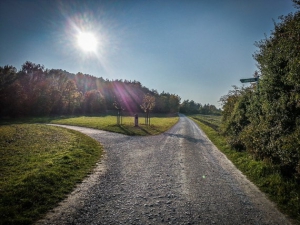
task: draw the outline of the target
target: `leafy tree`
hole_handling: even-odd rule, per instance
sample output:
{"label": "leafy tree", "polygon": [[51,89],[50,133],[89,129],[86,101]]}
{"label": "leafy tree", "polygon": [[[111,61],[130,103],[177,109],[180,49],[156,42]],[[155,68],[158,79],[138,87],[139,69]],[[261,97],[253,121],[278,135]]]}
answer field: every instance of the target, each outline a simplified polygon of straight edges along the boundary
{"label": "leafy tree", "polygon": [[251,100],[253,89],[253,87],[245,88],[238,88],[237,86],[233,86],[234,90],[229,91],[227,95],[221,97],[220,101],[223,105],[222,120],[221,131],[227,138],[228,143],[235,149],[240,151],[245,150],[245,146],[241,138],[241,133],[246,126],[250,123],[247,112],[250,104],[251,104]]}
{"label": "leafy tree", "polygon": [[[254,58],[257,60],[261,74],[260,91],[260,97],[259,99],[262,104],[260,126],[262,127],[261,132],[264,132],[264,138],[261,139],[261,143],[256,144],[268,143],[268,145],[260,148],[259,157],[263,158],[267,158],[275,164],[280,165],[283,173],[290,173],[300,168],[300,145],[299,138],[295,138],[295,133],[298,133],[300,122],[300,55],[300,11],[297,11],[295,14],[291,13],[289,15],[280,17],[281,22],[276,25],[270,37],[257,43],[259,51],[254,54]],[[257,145],[248,144],[249,147],[257,149]],[[299,147],[295,148],[289,143],[297,143]],[[293,1],[299,6],[299,1]]]}
{"label": "leafy tree", "polygon": [[200,104],[195,102],[192,100],[189,102],[189,113],[191,114],[195,114],[199,113]]}
{"label": "leafy tree", "polygon": [[179,112],[183,113],[192,114],[206,114],[219,115],[221,114],[221,110],[216,108],[214,105],[207,104],[203,105],[200,104],[195,102],[192,100],[186,100],[181,103],[179,108]]}
{"label": "leafy tree", "polygon": [[1,99],[0,98],[1,105],[0,109],[1,115],[6,116],[18,117],[19,116],[27,115],[29,111],[28,104],[28,97],[25,90],[19,81],[15,81],[14,83],[10,85],[6,88],[4,90],[0,95]]}
{"label": "leafy tree", "polygon": [[105,112],[105,101],[100,91],[96,90],[92,90],[85,93],[83,101],[84,112],[93,114],[98,113]]}
{"label": "leafy tree", "polygon": [[73,113],[76,108],[77,107],[78,107],[80,103],[81,93],[77,91],[77,88],[75,82],[72,80],[68,80],[65,85],[62,95],[65,106],[68,114]]}
{"label": "leafy tree", "polygon": [[17,74],[17,70],[16,68],[12,66],[7,65],[3,67],[0,67],[0,91],[6,87],[11,84],[18,78]]}
{"label": "leafy tree", "polygon": [[32,80],[33,79],[41,77],[39,75],[43,74],[45,70],[44,66],[42,65],[33,63],[29,61],[27,61],[22,65],[21,72],[24,74],[31,76]]}
{"label": "leafy tree", "polygon": [[113,105],[117,111],[117,123],[118,125],[122,124],[122,112],[124,109],[124,103],[122,98],[121,95],[116,96],[118,97],[114,96],[114,101]]}
{"label": "leafy tree", "polygon": [[160,95],[156,90],[152,90],[151,93],[151,95],[155,97],[155,107],[153,110],[153,112],[158,113],[175,113],[179,111],[180,102],[180,98],[179,96],[174,94],[166,93],[163,91]]}
{"label": "leafy tree", "polygon": [[177,95],[171,94],[169,98],[170,113],[177,113],[179,111],[179,107],[181,98]]}
{"label": "leafy tree", "polygon": [[189,111],[189,100],[185,100],[180,104],[179,111],[181,113],[188,113]]}
{"label": "leafy tree", "polygon": [[151,112],[154,108],[155,104],[155,97],[150,95],[149,93],[147,94],[145,94],[143,100],[142,105],[140,105],[141,109],[146,113],[145,122],[145,124],[150,125],[150,110]]}

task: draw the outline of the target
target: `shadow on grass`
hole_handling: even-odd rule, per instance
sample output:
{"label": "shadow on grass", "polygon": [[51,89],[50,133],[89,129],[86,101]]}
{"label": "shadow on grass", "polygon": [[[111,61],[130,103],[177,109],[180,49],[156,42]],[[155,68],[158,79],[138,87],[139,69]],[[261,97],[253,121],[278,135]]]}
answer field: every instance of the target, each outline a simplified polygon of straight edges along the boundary
{"label": "shadow on grass", "polygon": [[[149,125],[151,126],[145,126],[148,128],[152,130],[157,134],[159,134],[163,132],[157,128],[153,125]],[[145,132],[149,132],[148,131],[145,130]],[[151,133],[149,133],[149,134],[150,134]]]}
{"label": "shadow on grass", "polygon": [[136,134],[131,131],[126,127],[122,125],[115,125],[118,127],[123,131],[122,134],[124,131],[124,134],[129,135],[134,135]]}
{"label": "shadow on grass", "polygon": [[140,126],[136,127],[135,126],[117,125],[120,129],[124,131],[125,134],[133,136],[138,135],[136,136],[151,135],[153,134],[151,133],[144,128]]}
{"label": "shadow on grass", "polygon": [[151,135],[151,133],[150,133],[145,129],[139,126],[140,127],[137,127],[135,128],[140,129],[144,132],[149,135]]}

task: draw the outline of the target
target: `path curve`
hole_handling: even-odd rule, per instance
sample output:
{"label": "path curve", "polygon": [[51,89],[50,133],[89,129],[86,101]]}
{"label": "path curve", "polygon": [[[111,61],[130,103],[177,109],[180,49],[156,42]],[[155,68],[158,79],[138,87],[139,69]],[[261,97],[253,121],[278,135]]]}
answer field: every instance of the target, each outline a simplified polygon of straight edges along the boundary
{"label": "path curve", "polygon": [[36,224],[186,224],[290,224],[284,215],[280,213],[272,203],[238,170],[232,164],[210,141],[194,122],[181,114],[179,122],[171,129],[162,135],[142,137],[132,137],[88,128],[69,126],[61,126],[82,132],[102,143],[106,152],[103,159],[97,166],[94,173],[87,178],[56,208],[47,214],[45,218]]}

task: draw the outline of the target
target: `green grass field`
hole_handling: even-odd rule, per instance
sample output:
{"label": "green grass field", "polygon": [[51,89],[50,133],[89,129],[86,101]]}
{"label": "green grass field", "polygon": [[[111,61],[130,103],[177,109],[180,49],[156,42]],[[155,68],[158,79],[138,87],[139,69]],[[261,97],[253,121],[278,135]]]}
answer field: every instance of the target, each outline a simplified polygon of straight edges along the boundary
{"label": "green grass field", "polygon": [[44,125],[28,124],[22,124],[18,125],[8,125],[0,126],[0,211],[0,224],[31,224],[43,214],[55,206],[60,201],[73,189],[75,185],[83,179],[92,169],[101,157],[102,151],[102,146],[97,142],[91,138],[78,132],[62,128]]}
{"label": "green grass field", "polygon": [[150,126],[145,125],[144,118],[139,116],[139,126],[137,127],[134,126],[134,118],[131,116],[126,116],[122,117],[122,125],[117,125],[117,121],[116,116],[106,115],[108,116],[94,117],[87,117],[83,116],[70,118],[54,119],[49,122],[59,124],[80,126],[92,128],[114,132],[120,133],[128,135],[156,135],[166,131],[172,127],[172,126],[178,122],[178,116],[167,117],[165,116],[155,116],[151,117],[151,122]]}
{"label": "green grass field", "polygon": [[280,210],[294,220],[294,224],[300,224],[300,184],[295,182],[294,180],[289,180],[281,176],[277,169],[273,166],[266,162],[254,160],[252,156],[245,151],[239,152],[231,149],[227,143],[224,137],[219,134],[218,129],[219,125],[217,121],[220,121],[220,117],[213,118],[214,116],[193,115],[189,117],[192,118],[206,134],[208,137],[216,146],[220,150],[231,160],[234,165],[248,177],[261,191],[265,192],[270,199],[276,203]]}
{"label": "green grass field", "polygon": [[134,126],[134,116],[122,116],[122,125],[117,125],[117,117],[112,115],[86,116],[70,116],[66,117],[62,116],[58,117],[33,117],[25,118],[0,120],[0,125],[21,124],[49,123],[88,127],[112,132],[120,133],[128,135],[156,135],[166,131],[178,122],[179,118],[177,115],[153,114],[150,119],[151,121],[150,126],[145,125],[144,115],[140,115],[139,120],[139,126],[137,127]]}

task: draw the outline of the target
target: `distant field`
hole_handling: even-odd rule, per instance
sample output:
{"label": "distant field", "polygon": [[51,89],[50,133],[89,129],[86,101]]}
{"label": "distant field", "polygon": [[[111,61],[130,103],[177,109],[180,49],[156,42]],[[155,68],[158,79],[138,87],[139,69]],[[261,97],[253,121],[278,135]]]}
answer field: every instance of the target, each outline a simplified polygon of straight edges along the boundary
{"label": "distant field", "polygon": [[74,187],[79,182],[87,175],[101,158],[102,151],[102,147],[98,142],[87,136],[75,131],[53,126],[33,124],[16,124],[14,125],[6,125],[0,126],[0,224],[31,224],[44,213],[51,209],[69,193]]}
{"label": "distant field", "polygon": [[218,130],[221,123],[221,116],[209,115],[195,114],[197,115],[191,115],[190,117],[205,124],[206,125],[212,128],[216,131]]}

